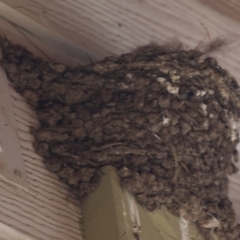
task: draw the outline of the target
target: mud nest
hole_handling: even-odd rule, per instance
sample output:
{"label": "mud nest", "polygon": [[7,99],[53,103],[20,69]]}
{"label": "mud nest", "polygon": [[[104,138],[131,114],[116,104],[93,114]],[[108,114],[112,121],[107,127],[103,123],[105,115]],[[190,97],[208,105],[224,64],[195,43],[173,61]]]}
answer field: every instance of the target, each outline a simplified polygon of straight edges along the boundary
{"label": "mud nest", "polygon": [[240,110],[240,98],[238,83],[228,72],[220,67],[214,58],[208,57],[198,50],[181,50],[153,45],[146,46],[118,57],[109,57],[98,63],[72,69],[61,64],[45,62],[36,58],[20,46],[15,46],[3,38],[1,42],[2,56],[2,65],[16,90],[24,96],[30,105],[34,107],[40,122],[40,128],[35,130],[35,151],[44,158],[47,168],[57,174],[61,180],[70,185],[73,191],[81,198],[96,188],[99,182],[97,171],[101,166],[110,165],[116,167],[123,187],[132,192],[140,203],[151,211],[164,205],[174,214],[196,224],[206,239],[217,236],[217,239],[240,239],[240,225],[236,223],[234,212],[228,196],[228,176],[238,170],[234,164],[238,157],[236,148],[239,138],[236,128]]}

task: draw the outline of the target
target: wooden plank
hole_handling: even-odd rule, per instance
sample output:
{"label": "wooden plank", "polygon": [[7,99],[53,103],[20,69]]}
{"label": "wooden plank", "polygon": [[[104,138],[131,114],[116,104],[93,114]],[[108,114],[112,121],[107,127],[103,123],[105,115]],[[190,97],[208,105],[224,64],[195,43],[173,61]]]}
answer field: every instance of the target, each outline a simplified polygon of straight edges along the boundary
{"label": "wooden plank", "polygon": [[34,239],[30,237],[25,234],[22,234],[21,232],[14,230],[16,229],[11,228],[8,226],[1,223],[0,224],[0,240],[34,240]]}
{"label": "wooden plank", "polygon": [[0,34],[5,36],[15,44],[20,44],[25,47],[30,51],[36,56],[48,61],[58,61],[66,64],[70,66],[76,66],[80,64],[87,64],[92,61],[96,61],[96,57],[85,49],[80,46],[57,34],[51,31],[47,28],[34,21],[0,1]]}
{"label": "wooden plank", "polygon": [[27,180],[25,171],[24,166],[23,159],[19,142],[17,129],[13,111],[13,107],[11,102],[11,98],[8,90],[9,88],[7,79],[5,74],[2,70],[0,73],[0,86],[1,84],[0,93],[0,177],[4,177],[8,180],[13,182],[18,185],[27,188]]}
{"label": "wooden plank", "polygon": [[125,199],[123,200],[122,196],[122,192],[119,186],[117,177],[112,167],[108,166],[100,170],[101,178],[101,182],[99,187],[85,198],[82,205],[84,236],[86,240],[97,240],[101,239],[110,240],[114,239],[117,240],[121,239],[124,240],[134,240],[134,237],[130,220],[130,216],[126,212],[122,205],[125,204]]}
{"label": "wooden plank", "polygon": [[[70,192],[67,186],[61,183],[54,174],[49,172],[44,166],[42,158],[35,154],[32,147],[32,142],[33,138],[29,132],[29,127],[38,124],[34,114],[22,98],[8,85],[11,102],[13,106],[13,114],[16,120],[16,129],[18,133],[28,185],[27,188],[22,188],[10,181],[0,178],[0,238],[12,240],[18,239],[37,240],[47,240],[51,239],[56,240],[82,240],[81,225],[81,211],[79,201]],[[3,77],[2,70],[1,68],[0,76]],[[18,234],[19,232],[19,238],[14,238]]]}
{"label": "wooden plank", "polygon": [[[131,50],[137,46],[148,43],[154,40],[160,43],[176,37],[190,47],[196,47],[198,43],[204,39],[208,42],[208,38],[206,30],[201,23],[208,29],[212,39],[217,36],[226,37],[227,40],[237,40],[240,36],[240,29],[238,23],[224,15],[212,9],[207,5],[200,1],[196,0],[168,0],[127,1],[125,0],[117,1],[99,0],[101,1],[67,0],[62,1],[52,0],[0,0],[49,29],[69,39],[76,44],[80,45],[99,56],[102,57],[112,54],[119,54]],[[238,75],[238,64],[240,52],[237,42],[230,50],[225,52],[219,56],[219,60],[236,76]]]}
{"label": "wooden plank", "polygon": [[130,194],[121,189],[118,176],[113,167],[107,166],[100,169],[99,173],[101,178],[101,182],[99,187],[85,198],[82,203],[83,219],[84,234],[86,240],[97,240],[101,239],[108,240],[130,240],[147,239],[151,236],[151,240],[163,240],[163,239],[155,226],[151,222],[149,217],[143,209],[140,210],[134,199]]}
{"label": "wooden plank", "polygon": [[83,225],[84,229],[84,236],[86,240],[97,240],[101,239],[108,240],[143,240],[151,238],[151,240],[168,240],[172,239],[179,240],[187,240],[192,238],[196,240],[202,240],[196,229],[192,226],[187,227],[187,233],[184,233],[181,229],[180,220],[168,212],[166,208],[164,207],[153,212],[149,212],[135,201],[134,197],[127,191],[121,188],[119,178],[114,168],[110,166],[106,166],[99,170],[100,183],[99,187],[87,196],[82,202]]}
{"label": "wooden plank", "polygon": [[203,0],[201,1],[207,4],[213,8],[221,12],[238,21],[240,21],[240,1],[238,0]]}

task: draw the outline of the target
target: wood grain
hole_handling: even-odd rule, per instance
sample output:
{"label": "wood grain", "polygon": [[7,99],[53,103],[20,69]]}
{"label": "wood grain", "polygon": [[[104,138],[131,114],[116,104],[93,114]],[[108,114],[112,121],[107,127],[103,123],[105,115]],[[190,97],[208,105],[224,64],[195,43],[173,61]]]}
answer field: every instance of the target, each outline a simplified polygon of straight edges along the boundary
{"label": "wood grain", "polygon": [[[33,138],[29,132],[29,127],[38,124],[34,114],[21,97],[9,86],[9,90],[13,107],[13,111],[15,116],[17,129],[23,157],[25,170],[28,182],[28,188],[22,188],[5,179],[0,179],[0,219],[1,223],[24,235],[29,236],[29,239],[47,240],[51,239],[62,240],[82,240],[80,223],[81,221],[80,202],[71,195],[67,187],[58,180],[56,176],[48,171],[43,164],[42,158],[35,154],[32,145]],[[20,238],[11,238],[14,239],[22,239]]]}
{"label": "wood grain", "polygon": [[69,40],[53,32],[47,28],[36,22],[19,12],[10,7],[2,2],[0,2],[0,34],[5,36],[14,43],[20,44],[36,55],[34,56],[40,57],[45,60],[56,61],[64,63],[70,66],[76,66],[80,64],[87,64],[91,62],[91,59],[96,60],[94,56],[85,49],[78,45],[73,43]]}
{"label": "wood grain", "polygon": [[23,161],[17,131],[14,113],[13,112],[13,107],[11,101],[11,97],[9,91],[8,83],[6,80],[6,76],[2,70],[0,73],[0,122],[0,144],[1,148],[0,155],[0,165],[1,163],[0,171],[0,175],[5,177],[23,187],[27,187],[27,181]]}
{"label": "wood grain", "polygon": [[30,237],[25,234],[23,234],[18,231],[17,231],[14,229],[4,224],[0,223],[0,231],[1,235],[0,236],[0,240],[34,240],[34,239]]}
{"label": "wood grain", "polygon": [[203,0],[201,1],[207,4],[213,8],[221,12],[238,21],[240,21],[240,1],[238,0]]}
{"label": "wood grain", "polygon": [[[240,50],[238,40],[240,36],[240,31],[239,24],[232,19],[212,9],[207,5],[200,1],[194,0],[181,0],[177,1],[171,0],[167,1],[163,0],[122,0],[118,1],[104,0],[94,1],[96,0],[66,0],[62,1],[54,0],[0,0],[54,32],[63,36],[69,39],[76,44],[82,46],[100,57],[103,57],[110,54],[119,54],[131,50],[137,46],[145,44],[151,41],[156,41],[160,43],[176,37],[190,47],[195,47],[198,43],[204,39],[208,42],[208,35],[205,28],[209,29],[208,30],[212,39],[218,36],[235,41],[226,51],[220,54],[219,59],[221,63],[231,71],[237,77]],[[204,23],[205,29],[201,24]]]}
{"label": "wood grain", "polygon": [[[240,31],[239,23],[214,9],[202,1],[192,0],[121,0],[117,1],[107,0],[61,0],[1,0],[0,2],[12,7],[15,14],[10,14],[10,9],[1,4],[0,16],[5,16],[0,21],[0,27],[4,33],[14,41],[20,43],[25,46],[35,54],[45,58],[43,52],[55,59],[56,51],[58,51],[57,59],[71,65],[78,64],[77,58],[82,59],[85,53],[79,50],[78,45],[101,58],[110,54],[121,54],[141,45],[154,41],[161,43],[176,38],[190,47],[195,47],[203,40],[208,43],[208,31],[211,39],[221,36],[231,43],[225,50],[215,54],[219,61],[224,66],[239,80],[240,47],[239,43]],[[68,190],[57,179],[44,168],[42,161],[33,151],[31,144],[32,138],[29,133],[29,125],[36,124],[36,120],[22,99],[11,90],[12,97],[15,108],[15,116],[18,126],[24,160],[30,183],[30,187],[27,192],[1,180],[1,199],[6,202],[0,206],[0,213],[4,222],[24,232],[29,232],[37,239],[54,239],[77,239],[79,213],[77,205],[70,196],[67,200]],[[230,193],[240,222],[240,173],[231,178]],[[42,51],[38,50],[35,46],[24,38],[8,20],[14,21],[14,16],[20,16],[15,12],[22,13],[20,19],[27,17],[27,21],[16,21],[24,30],[33,31],[36,25],[38,30],[34,36],[24,31],[27,35]],[[47,46],[42,40],[47,39],[47,33],[56,37]],[[63,50],[60,44],[64,44],[64,40],[73,44],[68,53],[67,48]],[[43,209],[45,213],[49,213],[52,217],[48,219],[39,209]],[[62,227],[67,222],[67,228]],[[63,40],[55,40],[62,37]],[[40,34],[44,35],[41,40]],[[38,216],[36,220],[33,216]]]}

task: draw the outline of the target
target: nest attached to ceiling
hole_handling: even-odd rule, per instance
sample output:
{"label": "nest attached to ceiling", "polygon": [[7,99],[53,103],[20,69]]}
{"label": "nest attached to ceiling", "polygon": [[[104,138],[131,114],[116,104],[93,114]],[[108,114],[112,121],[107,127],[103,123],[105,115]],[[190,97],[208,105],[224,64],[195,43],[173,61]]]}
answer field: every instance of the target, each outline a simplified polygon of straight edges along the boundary
{"label": "nest attached to ceiling", "polygon": [[240,239],[240,227],[236,222],[234,212],[228,197],[228,175],[238,171],[232,160],[237,161],[238,155],[236,148],[239,138],[237,131],[237,120],[240,114],[240,98],[238,83],[228,72],[220,67],[214,58],[206,57],[199,50],[179,50],[153,45],[144,47],[118,57],[109,57],[98,63],[71,69],[61,64],[48,63],[34,57],[20,46],[15,46],[3,38],[1,44],[3,60],[2,65],[15,89],[23,95],[34,108],[40,121],[40,128],[35,131],[35,151],[44,158],[47,168],[57,174],[61,180],[70,185],[73,191],[81,198],[96,188],[99,182],[97,171],[101,166],[112,165],[118,170],[122,186],[132,192],[140,203],[151,211],[164,204],[173,213],[197,224],[201,232],[207,239],[216,236],[220,239]]}

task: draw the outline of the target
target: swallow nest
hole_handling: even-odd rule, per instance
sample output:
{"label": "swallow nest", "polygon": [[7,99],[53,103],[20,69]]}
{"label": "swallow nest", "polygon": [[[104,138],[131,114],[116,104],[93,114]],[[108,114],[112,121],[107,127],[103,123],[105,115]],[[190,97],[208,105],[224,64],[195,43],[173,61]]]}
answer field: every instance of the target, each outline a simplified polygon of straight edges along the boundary
{"label": "swallow nest", "polygon": [[164,205],[174,214],[196,224],[206,239],[223,239],[234,240],[240,238],[240,225],[236,222],[234,212],[228,196],[228,175],[238,171],[234,163],[238,157],[236,146],[239,141],[237,130],[237,119],[240,114],[240,98],[238,83],[228,72],[220,67],[214,58],[206,57],[202,52],[195,50],[179,50],[153,45],[140,48],[128,54],[107,58],[95,64],[71,69],[61,64],[45,62],[36,58],[20,46],[15,46],[3,38],[1,42],[2,58],[2,65],[15,89],[25,97],[30,105],[34,107],[41,126],[35,132],[35,151],[44,158],[47,168],[57,174],[61,180],[71,186],[73,192],[78,194],[80,198],[92,191],[98,186],[99,180],[97,171],[101,166],[112,165],[117,169],[123,187],[133,193],[138,201],[151,211]]}

